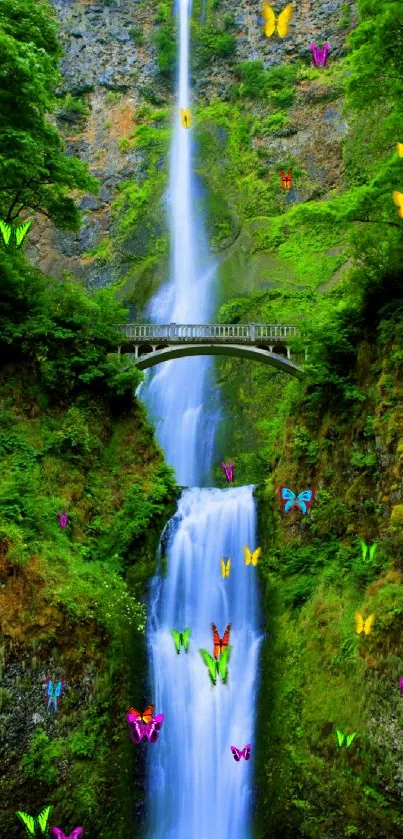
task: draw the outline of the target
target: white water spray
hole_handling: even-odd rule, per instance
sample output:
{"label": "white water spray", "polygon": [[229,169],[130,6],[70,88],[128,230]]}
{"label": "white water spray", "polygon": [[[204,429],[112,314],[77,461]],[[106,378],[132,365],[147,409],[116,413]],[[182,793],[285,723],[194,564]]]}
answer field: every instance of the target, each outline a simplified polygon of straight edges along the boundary
{"label": "white water spray", "polygon": [[[164,713],[165,719],[159,740],[148,748],[148,839],[251,839],[251,781],[253,760],[256,677],[259,647],[256,568],[244,565],[243,546],[256,547],[256,522],[252,486],[224,490],[195,488],[184,491],[170,526],[171,536],[167,549],[168,576],[153,578],[148,636],[151,687],[156,713]],[[194,216],[191,131],[182,127],[178,110],[189,106],[188,62],[190,0],[179,0],[180,29],[179,96],[172,143],[170,171],[171,282],[161,289],[149,308],[153,322],[199,323],[208,321],[213,311],[212,288],[215,268],[203,263],[203,232],[201,222]],[[208,421],[205,404],[210,359],[198,357],[164,362],[140,392],[156,425],[157,434],[169,464],[176,469],[178,484],[195,487],[211,464],[215,422]],[[212,649],[211,622],[215,622],[221,637],[227,624],[232,623],[228,684],[212,685],[198,648]],[[191,627],[190,652],[177,655],[170,632]],[[230,751],[231,744],[241,748],[252,743],[252,760],[235,762]],[[232,566],[230,578],[221,578],[220,558],[231,556]]]}

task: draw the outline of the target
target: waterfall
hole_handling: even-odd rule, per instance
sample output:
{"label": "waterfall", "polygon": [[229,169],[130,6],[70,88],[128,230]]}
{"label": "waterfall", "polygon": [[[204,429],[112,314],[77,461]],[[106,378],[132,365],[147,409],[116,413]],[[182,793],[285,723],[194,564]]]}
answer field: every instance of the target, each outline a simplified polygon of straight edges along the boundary
{"label": "waterfall", "polygon": [[[215,265],[208,256],[202,219],[196,215],[194,197],[197,187],[191,168],[192,146],[192,131],[182,127],[179,108],[189,108],[189,28],[190,0],[179,0],[179,68],[178,101],[175,113],[170,163],[169,202],[169,219],[171,243],[171,279],[155,296],[148,311],[153,322],[166,323],[174,322],[187,324],[209,322],[214,308],[214,282]],[[207,423],[202,409],[206,400],[209,370],[211,363],[208,357],[189,357],[161,364],[149,377],[140,393],[156,426],[156,433],[168,463],[175,467],[178,484],[184,486],[198,485],[210,466],[213,444],[214,422]]]}
{"label": "waterfall", "polygon": [[[251,835],[250,816],[256,672],[259,648],[256,569],[244,564],[242,545],[254,545],[256,523],[252,486],[225,490],[211,489],[189,489],[182,494],[176,515],[177,524],[169,549],[169,572],[165,580],[158,577],[153,580],[149,635],[149,655],[156,712],[166,714],[160,740],[149,748],[149,839],[248,839]],[[232,624],[230,643],[232,647],[228,683],[212,685],[199,652],[200,647],[212,651],[211,621],[215,623],[221,637],[228,622]],[[180,630],[191,627],[189,652],[176,653],[170,629]],[[248,743],[252,743],[252,758],[236,763],[230,751],[231,744],[242,749]],[[220,571],[220,556],[231,556],[232,564],[230,578],[222,579]]]}
{"label": "waterfall", "polygon": [[[184,490],[170,528],[170,540],[166,549],[169,570],[166,577],[157,576],[152,580],[148,629],[151,693],[149,698],[155,705],[155,713],[166,715],[158,742],[148,745],[148,839],[248,839],[251,835],[251,787],[257,663],[260,647],[256,568],[244,565],[243,546],[256,547],[256,517],[252,486],[222,490],[197,487],[211,466],[215,424],[205,407],[207,401],[211,407],[211,395],[208,391],[210,368],[208,357],[178,359],[160,365],[140,390],[156,429],[168,463],[175,468],[178,484],[194,488]],[[192,173],[192,132],[181,125],[178,108],[190,106],[188,77],[190,0],[179,0],[179,84],[170,162],[170,188],[171,272],[169,282],[159,291],[148,309],[153,322],[200,323],[212,318],[214,267],[208,260],[202,223],[196,214],[194,198],[196,187]],[[212,684],[199,652],[200,646],[212,652],[212,621],[222,637],[226,624],[232,623],[228,684]],[[187,627],[192,629],[189,652],[176,654],[171,629],[181,631]],[[252,760],[235,762],[229,746],[241,748],[252,743]],[[220,558],[231,556],[231,577],[222,579]]]}

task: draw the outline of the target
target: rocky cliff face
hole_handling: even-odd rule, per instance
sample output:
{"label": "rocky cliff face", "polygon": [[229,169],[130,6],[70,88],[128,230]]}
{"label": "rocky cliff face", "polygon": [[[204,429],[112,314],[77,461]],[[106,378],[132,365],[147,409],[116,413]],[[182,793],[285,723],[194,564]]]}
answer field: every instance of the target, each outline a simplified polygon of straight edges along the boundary
{"label": "rocky cliff face", "polygon": [[[60,66],[64,80],[60,95],[70,94],[70,102],[62,99],[56,117],[69,152],[86,160],[100,183],[99,195],[82,197],[83,224],[79,234],[60,232],[39,220],[30,238],[29,256],[45,271],[59,276],[68,270],[92,287],[120,283],[122,297],[141,308],[167,272],[166,205],[167,157],[173,98],[167,76],[160,73],[156,35],[169,19],[171,36],[176,32],[171,6],[161,3],[159,8],[130,0],[115,2],[53,1],[65,54]],[[229,190],[227,212],[232,220],[226,235],[216,236],[217,220],[211,206],[221,200],[220,174],[222,170],[220,157],[214,160],[202,137],[216,129],[208,114],[208,106],[218,100],[227,104],[226,117],[231,116],[231,102],[234,102],[234,123],[240,118],[236,104],[243,99],[243,115],[249,116],[242,142],[249,148],[249,172],[260,170],[255,180],[258,185],[272,177],[277,178],[277,164],[293,163],[296,176],[292,193],[282,198],[284,208],[293,203],[326,196],[340,189],[342,178],[340,144],[346,130],[337,74],[337,59],[344,55],[346,34],[355,19],[354,4],[305,2],[294,8],[289,37],[282,41],[277,36],[267,39],[262,33],[262,13],[259,5],[243,2],[196,4],[192,12],[193,98],[196,117],[195,136],[200,151],[198,169],[209,196],[203,208],[207,214],[212,246],[221,256],[224,266],[223,287],[228,273],[232,276],[230,292],[242,290],[245,256],[257,248],[246,213]],[[167,135],[158,167],[161,176],[142,204],[141,219],[126,223],[127,208],[116,200],[127,185],[154,181],[148,162],[149,147],[134,140],[136,128],[143,125]],[[265,70],[299,66],[298,79],[280,78],[275,99],[244,96],[234,92],[242,63],[261,61]],[[320,44],[330,41],[330,73],[313,70],[309,46],[313,40]],[[274,260],[266,254],[263,259],[252,255],[249,270],[259,288]],[[228,55],[215,52],[212,38],[223,31],[234,40]],[[267,213],[271,206],[270,189],[267,193]],[[130,196],[127,205],[135,206],[135,198]],[[225,142],[218,143],[227,157]],[[239,236],[238,246],[229,250]],[[210,178],[203,170],[211,168]]]}

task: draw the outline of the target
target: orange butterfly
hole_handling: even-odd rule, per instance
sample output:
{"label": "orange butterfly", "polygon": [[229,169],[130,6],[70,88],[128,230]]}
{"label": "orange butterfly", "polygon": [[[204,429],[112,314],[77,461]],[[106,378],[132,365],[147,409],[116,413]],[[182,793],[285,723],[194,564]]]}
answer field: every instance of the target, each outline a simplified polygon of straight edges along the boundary
{"label": "orange butterfly", "polygon": [[231,624],[228,624],[224,633],[222,640],[218,633],[216,625],[212,623],[213,638],[214,646],[214,659],[218,660],[224,648],[228,646],[231,627]]}
{"label": "orange butterfly", "polygon": [[148,724],[152,721],[155,705],[151,704],[145,709],[143,713],[141,713],[135,709],[130,707],[128,709],[128,713],[134,716],[138,720]]}
{"label": "orange butterfly", "polygon": [[291,189],[292,187],[292,170],[290,169],[287,176],[283,169],[280,169],[280,175],[283,189]]}

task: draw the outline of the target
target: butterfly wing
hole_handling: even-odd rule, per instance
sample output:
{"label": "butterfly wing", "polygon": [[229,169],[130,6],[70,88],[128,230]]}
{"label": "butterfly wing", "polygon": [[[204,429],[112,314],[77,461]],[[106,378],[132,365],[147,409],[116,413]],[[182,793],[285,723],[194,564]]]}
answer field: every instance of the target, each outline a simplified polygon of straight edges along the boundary
{"label": "butterfly wing", "polygon": [[346,736],[346,745],[349,749],[356,735],[356,732]]}
{"label": "butterfly wing", "polygon": [[143,723],[150,723],[153,717],[155,705],[154,704],[150,704],[145,710],[141,716],[141,719]]}
{"label": "butterfly wing", "polygon": [[369,561],[371,562],[374,560],[376,551],[377,549],[377,544],[375,541],[369,550]]}
{"label": "butterfly wing", "polygon": [[271,6],[267,3],[263,1],[263,15],[265,23],[264,28],[264,33],[268,38],[275,32],[276,24],[276,19],[275,14]]}
{"label": "butterfly wing", "polygon": [[401,192],[397,191],[393,191],[392,194],[394,203],[398,209],[398,215],[403,218],[403,195]]}
{"label": "butterfly wing", "polygon": [[21,244],[26,234],[30,228],[33,222],[33,220],[31,220],[15,228],[15,233],[17,245],[18,246]]}
{"label": "butterfly wing", "polygon": [[230,481],[234,481],[234,462],[231,460],[229,463],[229,471]]}
{"label": "butterfly wing", "polygon": [[401,677],[399,683],[402,696],[403,696],[403,677]]}
{"label": "butterfly wing", "polygon": [[227,626],[222,639],[221,642],[221,647],[223,648],[228,646],[229,642],[230,633],[232,624],[231,623],[227,625]]}
{"label": "butterfly wing", "polygon": [[213,685],[216,685],[217,677],[217,667],[215,659],[204,649],[200,649],[199,651],[202,657],[204,662],[209,670],[209,675]]}
{"label": "butterfly wing", "polygon": [[244,546],[244,560],[246,565],[248,565],[251,563],[252,559],[252,554],[250,550],[247,546]]}
{"label": "butterfly wing", "polygon": [[252,562],[253,566],[256,566],[258,563],[259,559],[261,555],[261,547],[258,547],[254,552],[252,556]]}
{"label": "butterfly wing", "polygon": [[57,683],[55,691],[55,697],[60,697],[62,692],[63,686],[63,680],[61,680]]}
{"label": "butterfly wing", "polygon": [[362,559],[365,563],[366,559],[368,550],[368,546],[366,544],[363,540],[359,539],[359,543],[361,548],[362,554]]}
{"label": "butterfly wing", "polygon": [[70,835],[69,839],[79,839],[83,836],[84,832],[83,826],[79,826],[74,829]]}
{"label": "butterfly wing", "polygon": [[336,734],[337,738],[338,746],[341,748],[343,744],[344,740],[344,735],[340,730],[336,730]]}
{"label": "butterfly wing", "polygon": [[299,494],[297,497],[297,503],[300,507],[302,512],[306,514],[307,510],[313,502],[315,497],[315,489],[307,489]]}
{"label": "butterfly wing", "polygon": [[327,61],[327,56],[330,48],[330,44],[326,43],[325,43],[322,48],[321,53],[321,62],[323,66],[325,66]]}
{"label": "butterfly wing", "polygon": [[313,62],[315,67],[318,65],[318,50],[317,46],[314,43],[310,45],[309,49],[311,50]]}
{"label": "butterfly wing", "polygon": [[402,157],[403,157],[403,144],[399,142],[397,142],[397,151],[399,156]]}
{"label": "butterfly wing", "polygon": [[173,629],[174,630],[171,630],[172,637],[173,637],[177,654],[181,653],[180,652],[181,641],[180,638],[180,633]]}
{"label": "butterfly wing", "polygon": [[361,614],[357,611],[355,614],[356,631],[358,635],[359,634],[363,631],[364,626],[364,622]]}
{"label": "butterfly wing", "polygon": [[223,579],[226,575],[226,566],[224,561],[222,557],[221,560],[221,572]]}
{"label": "butterfly wing", "polygon": [[[71,837],[66,837],[66,836],[62,829],[56,826],[51,828],[51,833],[55,838],[56,839],[71,839]],[[73,830],[73,834],[70,834],[73,836],[74,832]]]}
{"label": "butterfly wing", "polygon": [[159,736],[161,726],[156,725],[154,721],[152,721],[143,725],[144,733],[150,743],[155,743]]}
{"label": "butterfly wing", "polygon": [[214,658],[218,660],[221,649],[221,640],[219,635],[217,629],[216,625],[213,623],[211,624],[212,628],[213,636],[214,654]]}
{"label": "butterfly wing", "polygon": [[366,620],[364,623],[364,631],[365,635],[369,635],[372,629],[375,619],[375,614],[372,613]]}
{"label": "butterfly wing", "polygon": [[50,814],[53,808],[53,805],[49,805],[42,810],[37,817],[36,821],[38,822],[42,834],[45,834],[47,831],[47,826]]}
{"label": "butterfly wing", "polygon": [[185,628],[187,629],[184,629],[182,634],[183,642],[183,646],[186,653],[188,652],[190,635],[191,633],[191,629],[189,628]]}
{"label": "butterfly wing", "polygon": [[248,744],[244,747],[243,752],[243,756],[245,760],[249,760],[250,758],[250,756],[251,744]]}
{"label": "butterfly wing", "polygon": [[188,127],[189,128],[191,124],[191,116],[190,109],[189,107],[186,111],[186,115],[187,121],[186,127]]}
{"label": "butterfly wing", "polygon": [[292,3],[288,3],[278,17],[277,26],[277,30],[279,37],[283,38],[287,36],[288,32],[289,23],[292,15]]}
{"label": "butterfly wing", "polygon": [[228,663],[230,655],[230,647],[226,647],[226,649],[222,652],[217,664],[219,675],[225,685],[228,675]]}
{"label": "butterfly wing", "polygon": [[229,578],[230,574],[231,564],[231,559],[228,559],[227,563],[226,564],[226,572],[225,576]]}
{"label": "butterfly wing", "polygon": [[11,237],[12,229],[6,222],[2,221],[0,221],[0,230],[2,234],[5,244],[8,245]]}
{"label": "butterfly wing", "polygon": [[233,755],[235,761],[239,762],[242,755],[242,752],[234,746],[231,746],[230,748]]}
{"label": "butterfly wing", "polygon": [[285,512],[288,512],[294,506],[299,506],[296,504],[297,498],[294,492],[284,486],[280,486],[279,491],[281,503]]}
{"label": "butterfly wing", "polygon": [[26,813],[22,811],[16,811],[16,815],[24,825],[29,835],[34,836],[35,834],[35,818]]}

